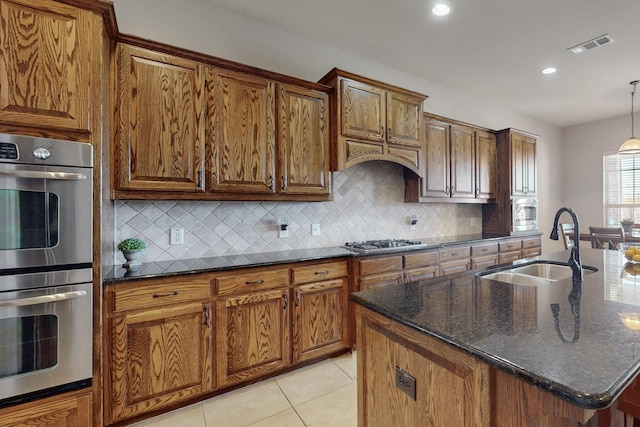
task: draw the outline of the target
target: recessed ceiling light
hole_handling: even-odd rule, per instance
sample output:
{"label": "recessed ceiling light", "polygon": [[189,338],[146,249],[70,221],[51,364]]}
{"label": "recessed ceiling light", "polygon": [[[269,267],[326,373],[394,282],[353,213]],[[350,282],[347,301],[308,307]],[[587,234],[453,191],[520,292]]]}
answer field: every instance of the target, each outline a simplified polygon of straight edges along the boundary
{"label": "recessed ceiling light", "polygon": [[550,67],[543,69],[542,72],[544,74],[552,74],[556,72],[557,71],[556,68]]}
{"label": "recessed ceiling light", "polygon": [[432,9],[432,13],[437,16],[444,16],[449,14],[450,12],[450,8],[448,5],[444,4],[436,4]]}

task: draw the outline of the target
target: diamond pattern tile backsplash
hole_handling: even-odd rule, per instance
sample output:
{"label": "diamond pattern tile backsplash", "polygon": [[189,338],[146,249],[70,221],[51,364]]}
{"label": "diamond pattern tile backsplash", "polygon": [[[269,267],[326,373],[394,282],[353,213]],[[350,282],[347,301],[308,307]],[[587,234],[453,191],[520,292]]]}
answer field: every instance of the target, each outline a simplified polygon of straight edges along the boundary
{"label": "diamond pattern tile backsplash", "polygon": [[[139,237],[148,244],[141,261],[158,261],[207,257],[235,254],[342,245],[348,241],[394,238],[414,239],[464,234],[481,233],[481,205],[472,204],[422,203],[404,203],[402,167],[391,162],[376,161],[359,164],[344,171],[333,172],[334,200],[330,202],[270,202],[186,201],[115,201],[115,243],[129,237]],[[175,227],[184,228],[184,244],[170,245],[170,229]],[[289,223],[289,238],[278,238],[278,221],[279,217],[288,217]],[[321,236],[311,236],[311,226],[320,223]],[[410,229],[410,215],[416,215],[418,222],[415,230]],[[114,249],[116,265],[124,262],[122,254]]]}

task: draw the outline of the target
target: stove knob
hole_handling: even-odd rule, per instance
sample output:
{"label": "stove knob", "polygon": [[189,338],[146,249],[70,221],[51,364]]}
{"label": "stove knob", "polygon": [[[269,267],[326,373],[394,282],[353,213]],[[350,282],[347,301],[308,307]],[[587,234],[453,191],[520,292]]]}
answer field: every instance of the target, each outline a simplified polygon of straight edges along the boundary
{"label": "stove knob", "polygon": [[34,157],[38,158],[39,159],[44,160],[51,156],[51,152],[47,149],[42,147],[38,148],[36,148],[33,152]]}

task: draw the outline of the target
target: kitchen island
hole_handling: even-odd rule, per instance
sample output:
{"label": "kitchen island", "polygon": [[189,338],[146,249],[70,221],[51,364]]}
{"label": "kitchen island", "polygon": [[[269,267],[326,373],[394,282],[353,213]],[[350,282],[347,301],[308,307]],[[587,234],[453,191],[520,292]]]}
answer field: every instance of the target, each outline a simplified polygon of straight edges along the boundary
{"label": "kitchen island", "polygon": [[[354,293],[350,298],[357,303],[358,391],[360,425],[412,425],[538,426],[611,425],[611,421],[596,423],[600,415],[610,416],[603,409],[617,404],[618,398],[633,381],[640,369],[640,331],[629,329],[621,321],[620,313],[640,312],[640,291],[636,291],[636,277],[625,269],[625,260],[618,251],[584,249],[583,265],[598,268],[597,272],[586,274],[577,293],[571,277],[547,285],[533,286],[514,285],[477,277],[474,272]],[[569,251],[544,256],[545,260],[567,262]],[[556,304],[557,317],[552,308]]]}

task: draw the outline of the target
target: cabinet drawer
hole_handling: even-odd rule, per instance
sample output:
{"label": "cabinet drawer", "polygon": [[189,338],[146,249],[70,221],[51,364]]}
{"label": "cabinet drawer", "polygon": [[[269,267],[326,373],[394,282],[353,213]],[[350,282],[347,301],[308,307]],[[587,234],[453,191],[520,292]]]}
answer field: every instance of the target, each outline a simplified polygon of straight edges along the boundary
{"label": "cabinet drawer", "polygon": [[360,275],[363,276],[382,273],[388,273],[396,271],[400,272],[403,268],[402,263],[402,256],[390,256],[392,257],[362,259],[359,263],[360,267]]}
{"label": "cabinet drawer", "polygon": [[500,253],[499,256],[499,263],[501,264],[511,262],[517,260],[521,258],[521,253],[520,251],[516,251],[514,252],[510,252]]}
{"label": "cabinet drawer", "polygon": [[428,279],[439,276],[439,266],[435,265],[435,266],[424,267],[405,271],[406,281],[415,281]]}
{"label": "cabinet drawer", "polygon": [[259,271],[241,271],[229,276],[221,276],[216,278],[216,288],[219,295],[227,295],[237,293],[251,292],[260,290],[271,289],[288,286],[289,282],[289,268],[282,268],[282,269]]}
{"label": "cabinet drawer", "polygon": [[425,252],[415,253],[404,255],[404,269],[410,269],[420,267],[432,266],[438,264],[438,251],[434,249],[433,251]]}
{"label": "cabinet drawer", "polygon": [[344,277],[348,275],[347,261],[338,261],[340,262],[335,262],[312,265],[295,267],[292,268],[292,280],[293,284],[297,284],[320,281],[340,277]]}
{"label": "cabinet drawer", "polygon": [[208,280],[187,281],[185,280],[176,280],[169,283],[158,283],[154,281],[144,281],[136,282],[135,286],[131,285],[121,289],[117,288],[113,291],[114,303],[114,312],[154,307],[186,301],[206,299],[210,299],[210,284]]}
{"label": "cabinet drawer", "polygon": [[445,263],[441,263],[439,268],[440,270],[440,275],[443,276],[461,272],[468,271],[470,266],[470,263],[468,259],[466,260],[462,260],[452,261]]}
{"label": "cabinet drawer", "polygon": [[541,248],[539,247],[532,247],[534,248],[524,249],[522,251],[522,257],[525,258],[529,258],[542,255],[541,254]]}
{"label": "cabinet drawer", "polygon": [[402,281],[402,273],[394,273],[394,274],[374,276],[364,278],[359,281],[359,290],[368,290],[384,286],[395,285],[399,285]]}
{"label": "cabinet drawer", "polygon": [[497,265],[499,260],[499,256],[497,253],[491,255],[479,257],[472,257],[472,269],[477,269],[486,268]]}
{"label": "cabinet drawer", "polygon": [[497,254],[499,250],[497,241],[492,243],[479,244],[471,246],[471,255],[475,257],[489,255],[493,254]]}
{"label": "cabinet drawer", "polygon": [[522,248],[525,249],[537,247],[541,247],[541,238],[528,238],[522,240]]}
{"label": "cabinet drawer", "polygon": [[456,247],[444,247],[439,249],[439,259],[441,263],[446,261],[459,259],[466,258],[470,257],[470,246],[458,246]]}
{"label": "cabinet drawer", "polygon": [[510,252],[512,251],[521,249],[522,245],[522,241],[520,240],[508,240],[510,241],[499,242],[499,251],[502,252]]}

